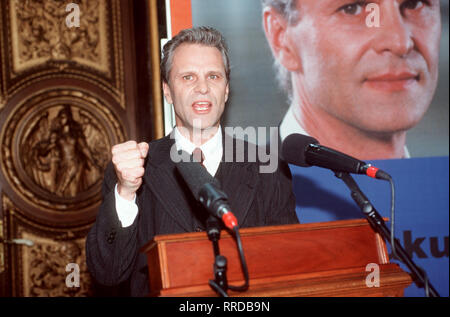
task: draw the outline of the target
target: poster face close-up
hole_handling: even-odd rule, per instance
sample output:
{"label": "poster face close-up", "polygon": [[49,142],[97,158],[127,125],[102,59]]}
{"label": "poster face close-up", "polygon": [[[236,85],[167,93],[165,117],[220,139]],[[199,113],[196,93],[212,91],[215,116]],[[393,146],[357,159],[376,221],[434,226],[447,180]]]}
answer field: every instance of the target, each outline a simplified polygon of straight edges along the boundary
{"label": "poster face close-up", "polygon": [[290,133],[310,134],[321,143],[362,159],[440,156],[448,155],[448,32],[448,3],[438,1],[410,3],[404,2],[399,6],[390,1],[383,1],[371,7],[340,1],[235,1],[216,1],[192,0],[192,26],[210,25],[223,33],[229,45],[231,65],[230,97],[223,121],[224,126],[257,127],[279,127],[282,140]]}

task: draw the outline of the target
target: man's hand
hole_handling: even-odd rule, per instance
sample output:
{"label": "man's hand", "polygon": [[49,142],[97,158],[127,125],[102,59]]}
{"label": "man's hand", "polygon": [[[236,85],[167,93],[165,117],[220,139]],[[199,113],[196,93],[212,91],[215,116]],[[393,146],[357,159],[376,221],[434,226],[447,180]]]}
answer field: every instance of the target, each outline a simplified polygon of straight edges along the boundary
{"label": "man's hand", "polygon": [[120,196],[128,200],[133,200],[136,192],[142,184],[142,178],[144,174],[144,162],[148,152],[149,147],[147,143],[143,142],[138,144],[134,140],[112,146],[112,161],[114,166],[118,181],[117,189]]}

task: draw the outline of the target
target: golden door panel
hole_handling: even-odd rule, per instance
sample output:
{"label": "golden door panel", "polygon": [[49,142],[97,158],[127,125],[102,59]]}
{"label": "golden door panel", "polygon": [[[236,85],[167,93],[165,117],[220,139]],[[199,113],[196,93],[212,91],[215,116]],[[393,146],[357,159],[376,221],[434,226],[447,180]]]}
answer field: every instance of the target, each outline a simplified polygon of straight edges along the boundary
{"label": "golden door panel", "polygon": [[[33,245],[18,244],[11,245],[9,254],[5,259],[6,264],[10,266],[13,295],[18,296],[88,296],[92,295],[92,281],[85,262],[85,233],[88,228],[87,226],[67,229],[60,229],[41,226],[29,221],[7,196],[3,194],[3,210],[8,212],[8,227],[15,239],[22,239]],[[70,274],[74,272],[78,274],[74,279]],[[69,269],[75,266],[77,271]]]}
{"label": "golden door panel", "polygon": [[[151,78],[148,54],[159,54],[159,48],[149,49],[148,31],[142,28],[148,26],[147,0],[0,0],[0,296],[92,296],[92,282],[85,263],[85,237],[95,219],[101,200],[101,188],[104,171],[111,157],[110,150],[113,145],[132,138],[145,137],[149,142],[153,133],[152,117],[153,109]],[[65,7],[71,3],[77,5],[80,14],[79,27],[68,27],[66,19],[69,14]],[[69,263],[76,264],[79,270],[80,286],[69,287],[65,278],[71,273],[66,269]],[[15,238],[33,242],[33,246],[11,243]]]}
{"label": "golden door panel", "polygon": [[80,27],[67,27],[66,18],[69,13],[65,11],[68,1],[34,1],[8,0],[0,2],[0,12],[2,27],[0,32],[2,65],[2,83],[0,95],[0,109],[2,109],[11,98],[22,89],[46,79],[57,78],[69,78],[82,80],[103,90],[114,98],[121,107],[125,108],[125,102],[122,35],[121,4],[119,0],[85,0],[71,1],[79,5],[80,15]]}
{"label": "golden door panel", "polygon": [[11,32],[13,65],[14,74],[22,72],[37,65],[44,64],[49,61],[59,61],[72,60],[78,63],[95,69],[110,76],[109,70],[108,39],[105,35],[107,26],[106,5],[106,0],[78,1],[79,10],[83,15],[78,29],[68,27],[66,21],[68,14],[66,10],[67,1],[46,1],[42,2],[15,0],[10,3]]}

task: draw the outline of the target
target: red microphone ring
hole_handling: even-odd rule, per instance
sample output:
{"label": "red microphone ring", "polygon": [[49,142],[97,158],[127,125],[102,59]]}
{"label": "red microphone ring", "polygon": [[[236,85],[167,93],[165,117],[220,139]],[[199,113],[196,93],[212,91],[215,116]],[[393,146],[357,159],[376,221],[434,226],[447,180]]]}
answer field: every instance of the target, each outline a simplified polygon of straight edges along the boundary
{"label": "red microphone ring", "polygon": [[366,173],[367,175],[371,177],[376,178],[376,173],[377,173],[379,169],[373,166],[371,166],[367,168]]}
{"label": "red microphone ring", "polygon": [[222,219],[225,225],[230,229],[232,229],[238,225],[237,219],[236,218],[233,213],[229,212],[228,212],[224,214],[223,213]]}

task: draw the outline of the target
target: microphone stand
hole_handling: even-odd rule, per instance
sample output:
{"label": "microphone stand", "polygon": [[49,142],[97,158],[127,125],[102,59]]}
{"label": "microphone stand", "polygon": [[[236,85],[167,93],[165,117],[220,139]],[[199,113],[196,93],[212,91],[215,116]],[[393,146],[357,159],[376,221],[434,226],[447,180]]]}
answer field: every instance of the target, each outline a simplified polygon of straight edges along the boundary
{"label": "microphone stand", "polygon": [[[387,241],[391,242],[391,233],[381,216],[363,193],[351,175],[346,172],[335,172],[335,176],[343,180],[351,192],[351,196],[364,214],[373,228],[383,236]],[[413,276],[414,281],[418,287],[425,287],[427,294],[433,297],[439,297],[439,295],[435,289],[427,279],[425,271],[416,265],[403,248],[397,239],[394,240],[395,253],[411,271]]]}
{"label": "microphone stand", "polygon": [[209,280],[209,285],[220,295],[224,297],[228,297],[227,291],[228,289],[228,285],[226,273],[227,267],[227,260],[225,256],[220,255],[220,250],[218,242],[220,238],[220,224],[217,218],[211,215],[207,219],[207,230],[208,239],[212,242],[213,246],[215,262],[214,260],[214,280]]}

